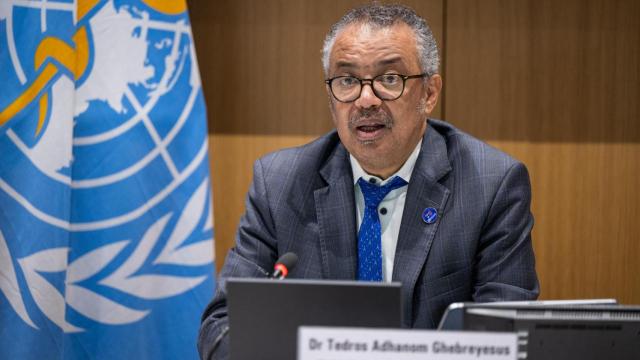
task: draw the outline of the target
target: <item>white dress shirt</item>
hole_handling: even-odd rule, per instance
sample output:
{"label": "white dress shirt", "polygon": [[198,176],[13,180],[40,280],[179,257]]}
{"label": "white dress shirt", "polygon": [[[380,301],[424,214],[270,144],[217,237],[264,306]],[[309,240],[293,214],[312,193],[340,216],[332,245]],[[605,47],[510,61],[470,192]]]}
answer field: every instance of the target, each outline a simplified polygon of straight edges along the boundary
{"label": "white dress shirt", "polygon": [[[408,185],[389,192],[378,207],[378,215],[380,219],[381,226],[382,258],[382,269],[383,281],[390,282],[392,278],[395,254],[406,197]],[[393,177],[398,176],[409,183],[411,175],[421,148],[421,139],[414,150],[401,168],[394,174],[384,180],[376,176],[366,173],[354,157],[350,154],[350,159],[353,175],[356,210],[357,212],[357,228],[359,229],[364,217],[364,210],[365,206],[363,194],[357,182],[360,177],[367,181],[375,180],[375,184],[382,186],[389,182]]]}

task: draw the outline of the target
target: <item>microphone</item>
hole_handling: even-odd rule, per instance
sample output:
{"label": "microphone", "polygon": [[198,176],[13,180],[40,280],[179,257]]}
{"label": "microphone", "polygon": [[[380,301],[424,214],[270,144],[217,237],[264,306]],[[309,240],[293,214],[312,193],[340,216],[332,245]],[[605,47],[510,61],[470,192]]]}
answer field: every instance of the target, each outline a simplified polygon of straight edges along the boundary
{"label": "microphone", "polygon": [[280,280],[285,278],[288,274],[290,270],[296,266],[298,260],[298,256],[292,252],[288,252],[281,256],[277,261],[274,267],[274,271],[270,278]]}

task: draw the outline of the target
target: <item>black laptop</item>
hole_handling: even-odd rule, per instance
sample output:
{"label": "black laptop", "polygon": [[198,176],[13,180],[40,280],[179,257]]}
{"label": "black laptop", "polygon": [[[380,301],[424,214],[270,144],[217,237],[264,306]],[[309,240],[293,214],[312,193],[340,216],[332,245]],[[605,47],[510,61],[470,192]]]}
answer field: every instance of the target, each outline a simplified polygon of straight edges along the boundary
{"label": "black laptop", "polygon": [[296,359],[297,328],[304,325],[400,328],[402,323],[401,283],[382,283],[324,280],[299,280],[295,279],[281,280],[236,278],[232,278],[227,281],[228,304],[230,331],[230,355],[232,360],[259,359]]}

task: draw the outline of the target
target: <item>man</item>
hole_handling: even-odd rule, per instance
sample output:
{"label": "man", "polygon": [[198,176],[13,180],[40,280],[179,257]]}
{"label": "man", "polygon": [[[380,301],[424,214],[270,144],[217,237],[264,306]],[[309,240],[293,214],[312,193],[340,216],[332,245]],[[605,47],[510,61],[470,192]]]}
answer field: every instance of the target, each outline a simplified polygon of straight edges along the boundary
{"label": "man", "polygon": [[225,279],[231,276],[265,277],[279,256],[290,251],[298,255],[299,263],[288,276],[294,278],[355,279],[366,281],[400,281],[402,285],[405,327],[434,328],[447,305],[457,301],[527,300],[537,298],[538,286],[530,237],[533,220],[530,211],[530,185],[527,171],[521,163],[443,122],[427,119],[436,105],[442,86],[437,48],[427,24],[411,10],[403,6],[369,5],[351,11],[332,27],[325,41],[323,60],[331,111],[336,130],[307,145],[270,154],[255,163],[253,181],[237,234],[236,245],[227,256],[215,297],[203,316],[199,345],[201,356],[210,357],[212,345],[227,325]]}

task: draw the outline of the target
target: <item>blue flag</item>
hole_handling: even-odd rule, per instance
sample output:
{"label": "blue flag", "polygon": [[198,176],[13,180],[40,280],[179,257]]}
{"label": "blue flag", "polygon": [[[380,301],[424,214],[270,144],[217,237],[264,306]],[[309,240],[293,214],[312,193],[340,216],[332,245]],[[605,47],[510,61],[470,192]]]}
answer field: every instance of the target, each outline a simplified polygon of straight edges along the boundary
{"label": "blue flag", "polygon": [[1,1],[0,8],[0,357],[10,359],[197,359],[196,341],[200,315],[213,293],[213,219],[208,165],[206,113],[185,1],[133,0],[87,0]]}

